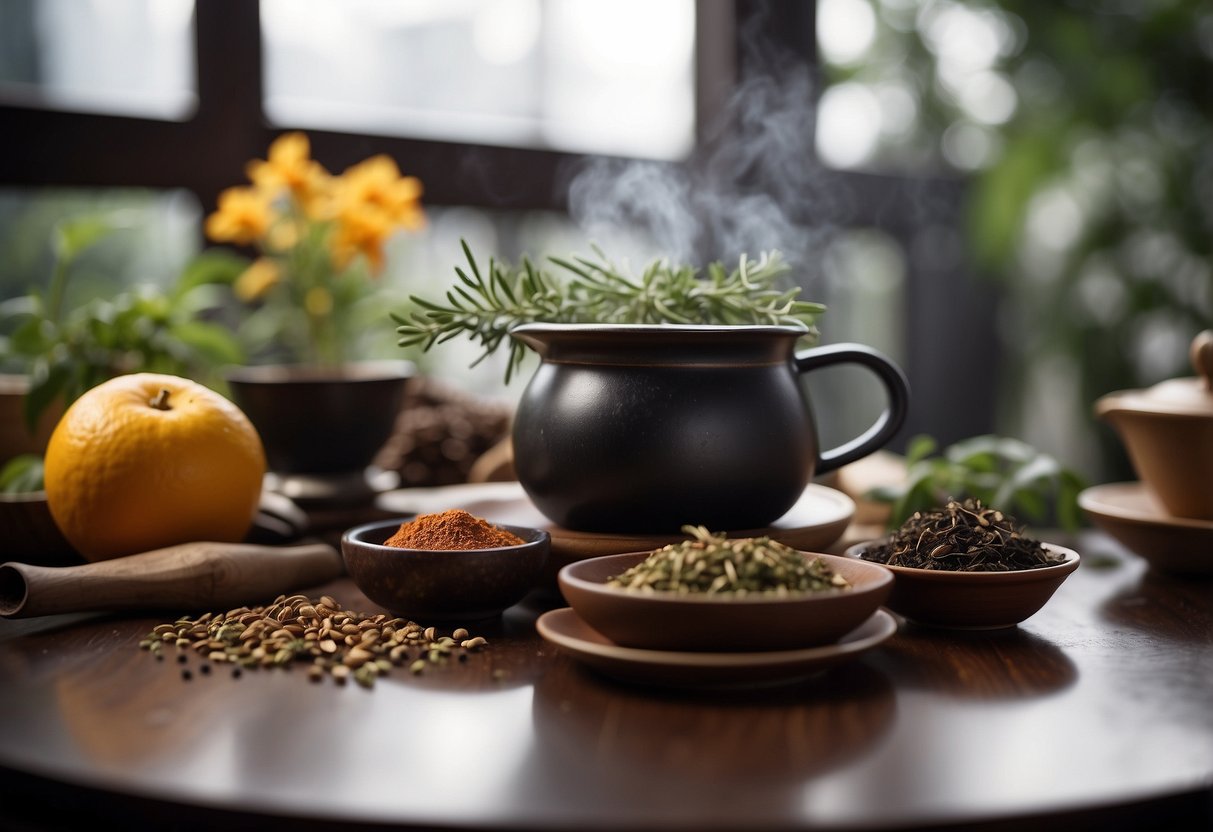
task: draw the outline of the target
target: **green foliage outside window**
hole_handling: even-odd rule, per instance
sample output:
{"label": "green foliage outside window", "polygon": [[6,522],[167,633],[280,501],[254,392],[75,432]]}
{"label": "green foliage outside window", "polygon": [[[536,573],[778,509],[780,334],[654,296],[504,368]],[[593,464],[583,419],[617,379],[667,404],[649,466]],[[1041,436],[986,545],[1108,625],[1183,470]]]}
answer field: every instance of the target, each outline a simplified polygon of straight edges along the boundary
{"label": "green foliage outside window", "polygon": [[[1213,8],[1197,1],[1111,3],[1094,0],[1046,4],[1031,0],[953,0],[912,3],[876,0],[877,33],[866,54],[847,65],[830,67],[831,79],[867,85],[871,90],[901,90],[916,102],[912,127],[883,137],[870,162],[875,165],[972,172],[967,231],[976,270],[1001,282],[1005,302],[1000,314],[1006,361],[1002,413],[1014,414],[999,430],[1084,460],[1084,467],[1103,477],[1132,475],[1116,438],[1092,419],[1091,404],[1102,394],[1192,372],[1184,356],[1191,336],[1213,323],[1213,19]],[[964,84],[980,79],[1014,105],[1005,119],[968,97]],[[985,59],[971,51],[984,35],[991,50]],[[1040,419],[1045,398],[1055,418]]]}

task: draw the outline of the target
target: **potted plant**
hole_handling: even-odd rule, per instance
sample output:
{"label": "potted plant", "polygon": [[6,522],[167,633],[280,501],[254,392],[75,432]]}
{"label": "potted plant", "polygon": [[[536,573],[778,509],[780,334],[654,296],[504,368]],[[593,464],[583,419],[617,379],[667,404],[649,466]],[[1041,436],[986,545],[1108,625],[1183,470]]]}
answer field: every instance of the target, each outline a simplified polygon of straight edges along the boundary
{"label": "potted plant", "polygon": [[418,178],[403,175],[390,157],[375,155],[333,176],[311,157],[308,140],[303,133],[288,133],[274,141],[265,160],[253,160],[246,169],[251,184],[227,189],[219,196],[218,209],[206,219],[206,234],[215,242],[235,244],[253,252],[232,291],[249,312],[240,330],[254,362],[226,374],[233,396],[262,434],[271,471],[280,478],[279,488],[299,500],[362,499],[368,491],[367,468],[392,431],[413,366],[405,361],[363,361],[359,341],[383,307],[376,281],[385,264],[385,243],[396,233],[422,228],[425,218],[420,203],[422,187]]}
{"label": "potted plant", "polygon": [[[814,320],[824,307],[797,299],[799,289],[779,286],[789,269],[776,252],[752,261],[743,254],[734,270],[713,262],[704,273],[659,259],[634,277],[597,252],[595,258],[548,259],[558,274],[526,260],[518,268],[491,261],[483,272],[465,243],[468,270],[457,269],[459,281],[442,302],[413,298],[419,310],[398,318],[401,345],[429,347],[460,334],[481,343],[486,355],[509,343],[511,374],[529,348],[540,354],[541,363],[521,397],[513,428],[514,466],[522,486],[538,508],[560,526],[584,531],[630,533],[671,532],[687,524],[723,529],[754,529],[774,521],[796,502],[812,477],[863,456],[887,443],[903,422],[909,398],[904,376],[888,359],[861,345],[830,345],[795,354],[795,346],[815,340]],[[836,449],[820,449],[810,405],[797,377],[820,367],[855,362],[875,373],[888,393],[889,407],[866,432]]]}

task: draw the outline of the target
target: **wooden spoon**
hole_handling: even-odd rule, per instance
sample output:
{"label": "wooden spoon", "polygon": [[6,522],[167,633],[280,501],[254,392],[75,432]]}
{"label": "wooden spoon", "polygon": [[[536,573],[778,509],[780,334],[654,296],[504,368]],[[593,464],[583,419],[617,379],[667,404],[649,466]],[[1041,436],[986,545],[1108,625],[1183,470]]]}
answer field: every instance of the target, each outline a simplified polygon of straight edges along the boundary
{"label": "wooden spoon", "polygon": [[263,603],[284,592],[325,583],[343,574],[343,559],[333,547],[320,543],[283,548],[237,543],[193,542],[81,566],[45,567],[12,562],[0,565],[0,617],[17,618],[85,611],[227,608],[254,602]]}

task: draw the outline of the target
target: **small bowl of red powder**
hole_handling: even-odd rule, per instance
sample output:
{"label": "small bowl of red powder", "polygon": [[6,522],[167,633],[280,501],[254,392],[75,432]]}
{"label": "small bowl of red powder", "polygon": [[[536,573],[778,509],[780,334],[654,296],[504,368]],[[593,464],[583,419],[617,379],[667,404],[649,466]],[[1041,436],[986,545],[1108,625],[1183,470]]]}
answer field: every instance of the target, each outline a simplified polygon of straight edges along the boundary
{"label": "small bowl of red powder", "polygon": [[347,571],[366,597],[396,614],[419,621],[470,620],[493,617],[520,601],[537,583],[551,545],[548,531],[525,527],[492,524],[465,511],[456,509],[417,517],[372,522],[349,530],[342,536],[341,547]]}

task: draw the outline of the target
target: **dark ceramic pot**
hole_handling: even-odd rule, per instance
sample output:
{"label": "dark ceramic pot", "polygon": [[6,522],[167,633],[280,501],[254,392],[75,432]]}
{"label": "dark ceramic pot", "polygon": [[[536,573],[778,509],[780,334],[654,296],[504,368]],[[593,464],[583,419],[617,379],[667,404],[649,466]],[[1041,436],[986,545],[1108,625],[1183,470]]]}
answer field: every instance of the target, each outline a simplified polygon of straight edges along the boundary
{"label": "dark ceramic pot", "polygon": [[[529,324],[513,329],[512,336],[536,349],[543,360],[521,397],[513,429],[514,461],[519,480],[536,506],[554,522],[568,529],[622,533],[677,531],[683,524],[703,524],[715,530],[761,528],[787,512],[813,477],[865,456],[887,443],[905,419],[909,389],[902,371],[875,350],[856,344],[830,345],[795,354],[799,328],[770,326],[669,326]],[[861,436],[835,449],[820,450],[812,410],[797,377],[816,368],[854,362],[874,371],[884,385],[890,402],[880,418]]]}
{"label": "dark ceramic pot", "polygon": [[227,378],[235,403],[245,412],[260,434],[266,453],[269,470],[277,474],[331,475],[365,471],[390,436],[403,403],[406,385],[415,368],[405,361],[353,362],[334,368],[316,368],[299,365],[241,367],[228,373]]}

